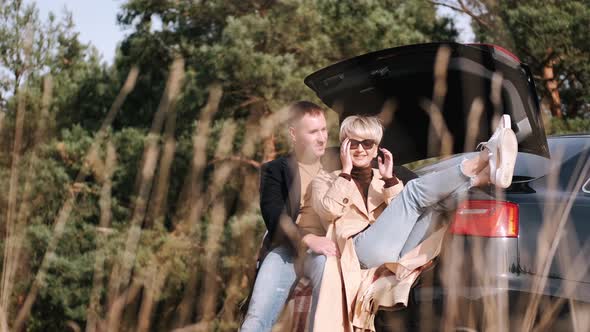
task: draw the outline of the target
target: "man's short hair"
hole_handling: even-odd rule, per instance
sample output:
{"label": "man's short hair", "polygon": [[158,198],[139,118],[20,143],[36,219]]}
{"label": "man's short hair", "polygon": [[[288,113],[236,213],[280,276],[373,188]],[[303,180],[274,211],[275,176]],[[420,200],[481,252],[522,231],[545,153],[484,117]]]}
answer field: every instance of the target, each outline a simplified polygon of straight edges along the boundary
{"label": "man's short hair", "polygon": [[307,114],[317,116],[321,114],[323,115],[325,111],[322,107],[312,102],[303,100],[304,101],[298,101],[291,104],[288,108],[288,126],[295,126],[299,120],[300,120]]}
{"label": "man's short hair", "polygon": [[383,127],[380,121],[377,117],[373,116],[352,115],[345,118],[341,124],[339,138],[340,142],[352,135],[365,139],[371,139],[379,144],[383,136]]}

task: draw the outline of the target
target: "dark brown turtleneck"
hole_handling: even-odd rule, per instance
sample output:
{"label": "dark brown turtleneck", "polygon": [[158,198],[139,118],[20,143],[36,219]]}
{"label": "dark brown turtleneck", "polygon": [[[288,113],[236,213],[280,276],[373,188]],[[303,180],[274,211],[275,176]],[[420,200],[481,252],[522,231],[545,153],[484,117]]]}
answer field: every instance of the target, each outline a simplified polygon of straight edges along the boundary
{"label": "dark brown turtleneck", "polygon": [[371,167],[359,168],[353,167],[351,172],[351,176],[360,192],[366,205],[367,202],[368,190],[372,180],[373,175],[373,171]]}
{"label": "dark brown turtleneck", "polygon": [[[363,168],[353,167],[350,174],[345,173],[341,173],[340,176],[350,181],[352,179],[355,183],[361,194],[366,206],[368,197],[368,190],[372,180],[373,176],[373,170],[370,166]],[[394,173],[392,177],[387,179],[383,178],[385,188],[391,187],[395,185],[399,182]]]}

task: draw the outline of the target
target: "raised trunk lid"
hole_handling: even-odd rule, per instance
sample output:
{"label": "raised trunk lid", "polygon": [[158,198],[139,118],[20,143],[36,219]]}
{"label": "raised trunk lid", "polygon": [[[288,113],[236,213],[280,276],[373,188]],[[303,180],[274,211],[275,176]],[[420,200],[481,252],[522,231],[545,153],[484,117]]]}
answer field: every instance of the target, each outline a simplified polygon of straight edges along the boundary
{"label": "raised trunk lid", "polygon": [[[433,99],[436,58],[442,48],[448,50],[448,62],[442,62],[445,84],[436,86],[444,96],[439,104],[444,122],[452,138],[450,146],[445,153],[458,153],[473,150],[477,142],[486,140],[492,135],[494,114],[511,114],[512,126],[518,138],[520,151],[550,157],[533,80],[528,67],[506,51],[490,45],[466,45],[454,43],[431,43],[405,46],[383,50],[362,55],[331,65],[308,76],[304,81],[323,102],[338,113],[341,121],[350,114],[379,114],[385,109],[393,109],[393,119],[386,125],[382,145],[392,152],[397,165],[438,156],[445,152],[440,148],[441,138],[433,134],[429,136],[431,118],[426,110]],[[483,111],[475,121],[468,121],[476,100],[481,101]],[[500,87],[500,103],[495,105],[492,101],[492,85]],[[465,139],[469,132],[471,139]]]}

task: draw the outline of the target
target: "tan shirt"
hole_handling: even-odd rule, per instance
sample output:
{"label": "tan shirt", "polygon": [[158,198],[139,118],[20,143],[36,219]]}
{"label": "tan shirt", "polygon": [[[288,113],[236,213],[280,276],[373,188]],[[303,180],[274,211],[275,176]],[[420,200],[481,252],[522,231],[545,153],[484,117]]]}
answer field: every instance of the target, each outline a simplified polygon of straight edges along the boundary
{"label": "tan shirt", "polygon": [[[299,214],[296,222],[304,235],[311,233],[320,236],[325,236],[326,230],[328,225],[327,221],[322,222],[313,208],[311,203],[312,195],[312,188],[311,184],[313,179],[318,175],[326,173],[321,166],[321,164],[306,165],[299,162],[299,171],[301,178],[301,198]],[[309,176],[314,173],[313,177]]]}
{"label": "tan shirt", "polygon": [[320,161],[318,161],[312,164],[305,164],[298,161],[298,166],[301,185],[300,208],[303,208],[305,200],[305,195],[311,190],[308,190],[313,179],[320,171],[322,168]]}
{"label": "tan shirt", "polygon": [[[311,182],[317,175],[323,172],[322,166],[319,162],[311,164],[297,163],[299,167],[299,174],[301,181],[301,200],[299,203],[299,215],[296,222],[301,228],[300,221],[304,219],[307,220],[307,225],[311,224],[314,228],[320,223],[316,220],[317,216],[311,205]],[[303,229],[303,234],[312,233],[323,236],[325,233],[324,229],[318,228],[311,231]]]}

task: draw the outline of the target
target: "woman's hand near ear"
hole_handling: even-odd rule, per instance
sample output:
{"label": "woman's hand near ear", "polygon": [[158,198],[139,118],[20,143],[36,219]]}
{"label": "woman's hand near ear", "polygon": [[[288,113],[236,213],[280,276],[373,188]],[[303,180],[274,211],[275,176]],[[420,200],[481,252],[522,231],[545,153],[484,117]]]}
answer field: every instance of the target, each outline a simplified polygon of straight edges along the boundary
{"label": "woman's hand near ear", "polygon": [[352,158],[350,151],[350,139],[346,137],[341,144],[340,151],[340,156],[342,167],[342,173],[350,174],[352,170],[353,167]]}
{"label": "woman's hand near ear", "polygon": [[394,166],[393,157],[391,153],[391,152],[384,148],[379,147],[379,149],[383,154],[383,159],[380,155],[378,158],[378,166],[380,174],[383,178],[388,179],[392,177],[393,177],[393,164]]}

